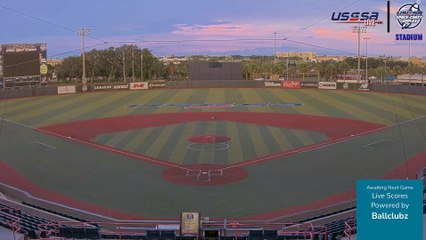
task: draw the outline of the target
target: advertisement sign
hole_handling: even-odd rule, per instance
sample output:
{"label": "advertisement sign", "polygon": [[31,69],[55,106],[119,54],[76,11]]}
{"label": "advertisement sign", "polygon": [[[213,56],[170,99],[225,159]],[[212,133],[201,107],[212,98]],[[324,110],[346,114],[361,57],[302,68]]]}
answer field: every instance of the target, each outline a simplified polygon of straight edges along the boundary
{"label": "advertisement sign", "polygon": [[138,82],[136,83],[130,83],[130,90],[143,90],[148,89],[148,83],[146,82]]}
{"label": "advertisement sign", "polygon": [[186,234],[193,234],[198,235],[200,224],[200,217],[198,212],[182,212],[181,215],[181,234],[185,235]]}
{"label": "advertisement sign", "polygon": [[111,85],[94,85],[93,88],[94,91],[105,90],[111,90],[113,89]]}
{"label": "advertisement sign", "polygon": [[129,89],[129,85],[127,84],[123,84],[119,85],[115,85],[113,86],[113,90],[122,90]]}
{"label": "advertisement sign", "polygon": [[282,81],[282,87],[286,89],[300,89],[301,87],[301,82],[299,81]]}
{"label": "advertisement sign", "polygon": [[301,87],[304,88],[318,88],[318,82],[301,82]]}
{"label": "advertisement sign", "polygon": [[148,82],[148,87],[149,89],[154,88],[165,88],[166,86],[166,85],[165,81],[154,81],[152,82]]}
{"label": "advertisement sign", "polygon": [[337,89],[337,83],[335,82],[319,82],[318,84],[318,88],[320,89],[329,90],[333,90]]}
{"label": "advertisement sign", "polygon": [[360,91],[370,91],[370,84],[368,83],[362,83],[358,89]]}
{"label": "advertisement sign", "polygon": [[76,93],[76,88],[73,84],[72,86],[58,86],[58,94],[67,94]]}
{"label": "advertisement sign", "polygon": [[279,87],[283,86],[281,84],[281,82],[268,82],[270,81],[264,83],[265,88],[266,87]]}

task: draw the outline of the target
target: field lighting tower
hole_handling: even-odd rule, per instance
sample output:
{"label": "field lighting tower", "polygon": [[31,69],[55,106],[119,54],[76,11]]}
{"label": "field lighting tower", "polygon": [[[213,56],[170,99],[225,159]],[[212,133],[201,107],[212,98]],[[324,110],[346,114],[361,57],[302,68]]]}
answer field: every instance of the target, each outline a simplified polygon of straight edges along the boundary
{"label": "field lighting tower", "polygon": [[365,60],[365,81],[368,81],[368,57],[367,44],[368,40],[372,39],[368,37],[364,37],[365,43],[365,50],[366,56],[365,54],[366,59]]}
{"label": "field lighting tower", "polygon": [[277,32],[272,33],[274,34],[274,65],[276,65],[277,52],[276,43],[276,38]]}
{"label": "field lighting tower", "polygon": [[77,28],[77,33],[82,36],[82,67],[83,67],[82,71],[82,75],[83,91],[86,91],[87,89],[86,71],[85,62],[85,36],[89,34],[91,30],[92,29],[86,28],[79,28],[78,30]]}
{"label": "field lighting tower", "polygon": [[360,49],[361,35],[362,33],[366,33],[366,27],[361,27],[360,25],[352,28],[352,32],[358,34],[358,66],[357,81],[360,82],[361,74],[360,75],[361,68],[360,53]]}

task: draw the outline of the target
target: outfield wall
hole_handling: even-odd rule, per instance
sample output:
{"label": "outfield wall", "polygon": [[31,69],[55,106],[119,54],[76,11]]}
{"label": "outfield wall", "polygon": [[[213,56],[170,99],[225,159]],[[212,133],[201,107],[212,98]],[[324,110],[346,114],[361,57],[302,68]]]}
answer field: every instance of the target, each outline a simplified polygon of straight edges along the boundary
{"label": "outfield wall", "polygon": [[[236,80],[218,81],[214,80],[168,81],[154,81],[134,83],[97,84],[89,85],[88,92],[105,91],[140,90],[159,89],[199,88],[276,88],[295,89],[304,88],[326,90],[341,90],[366,91],[400,93],[422,95],[426,95],[426,87],[421,86],[407,85],[373,84],[326,82],[292,81],[266,81],[244,80]],[[0,99],[30,97],[50,95],[69,94],[82,92],[82,85],[70,85],[66,86],[47,86],[31,88],[15,89],[9,89],[0,91]]]}

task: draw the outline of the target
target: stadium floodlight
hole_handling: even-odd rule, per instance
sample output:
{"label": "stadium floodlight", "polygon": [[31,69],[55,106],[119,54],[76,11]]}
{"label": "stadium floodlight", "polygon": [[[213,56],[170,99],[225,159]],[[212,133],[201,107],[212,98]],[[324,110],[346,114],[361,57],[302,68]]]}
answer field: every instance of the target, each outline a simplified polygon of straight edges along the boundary
{"label": "stadium floodlight", "polygon": [[86,91],[87,89],[86,71],[85,64],[85,36],[89,34],[91,30],[92,29],[86,28],[79,28],[78,30],[77,28],[77,33],[82,36],[82,67],[83,67],[82,71],[82,75],[83,91]]}
{"label": "stadium floodlight", "polygon": [[364,37],[365,43],[365,53],[366,53],[365,57],[366,57],[365,62],[366,66],[365,64],[365,81],[368,81],[368,57],[367,44],[368,40],[372,39],[368,37]]}
{"label": "stadium floodlight", "polygon": [[360,72],[361,65],[360,60],[360,48],[361,34],[367,32],[367,28],[365,26],[361,27],[360,25],[358,26],[352,27],[352,32],[358,34],[358,69],[357,78],[357,82],[360,82],[361,75]]}

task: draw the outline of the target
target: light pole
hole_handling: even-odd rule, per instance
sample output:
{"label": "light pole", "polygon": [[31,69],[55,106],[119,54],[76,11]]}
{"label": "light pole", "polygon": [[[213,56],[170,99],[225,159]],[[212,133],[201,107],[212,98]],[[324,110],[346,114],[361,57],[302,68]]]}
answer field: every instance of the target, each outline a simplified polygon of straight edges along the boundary
{"label": "light pole", "polygon": [[365,81],[368,81],[368,58],[367,43],[369,39],[370,41],[370,38],[368,37],[364,37],[365,43],[365,47],[366,57],[365,62],[366,60],[365,71]]}
{"label": "light pole", "polygon": [[358,68],[357,81],[360,82],[361,75],[360,72],[361,65],[360,62],[360,43],[361,33],[366,33],[366,27],[361,27],[360,25],[352,28],[353,32],[358,34]]}
{"label": "light pole", "polygon": [[86,75],[85,58],[85,36],[89,34],[91,30],[92,29],[84,28],[79,28],[78,30],[77,28],[77,33],[82,36],[82,71],[82,75],[83,91],[87,91],[87,84]]}
{"label": "light pole", "polygon": [[276,38],[277,32],[272,33],[274,34],[274,65],[276,65],[276,58],[277,54],[276,43]]}

